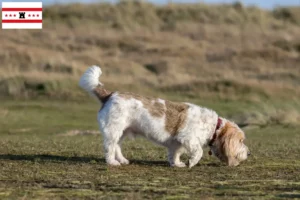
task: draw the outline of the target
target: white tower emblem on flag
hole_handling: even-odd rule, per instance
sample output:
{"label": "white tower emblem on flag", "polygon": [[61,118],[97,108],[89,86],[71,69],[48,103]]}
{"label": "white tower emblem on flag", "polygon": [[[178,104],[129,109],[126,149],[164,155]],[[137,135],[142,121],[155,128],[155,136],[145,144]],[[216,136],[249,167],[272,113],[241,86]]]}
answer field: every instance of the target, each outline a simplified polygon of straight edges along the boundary
{"label": "white tower emblem on flag", "polygon": [[42,2],[2,2],[2,29],[42,29]]}

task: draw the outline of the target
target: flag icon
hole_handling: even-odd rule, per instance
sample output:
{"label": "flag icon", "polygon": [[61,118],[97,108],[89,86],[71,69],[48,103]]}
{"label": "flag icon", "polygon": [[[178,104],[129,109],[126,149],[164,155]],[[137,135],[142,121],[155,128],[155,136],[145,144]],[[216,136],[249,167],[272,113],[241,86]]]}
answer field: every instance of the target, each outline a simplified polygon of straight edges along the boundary
{"label": "flag icon", "polygon": [[2,2],[2,29],[42,29],[42,2]]}

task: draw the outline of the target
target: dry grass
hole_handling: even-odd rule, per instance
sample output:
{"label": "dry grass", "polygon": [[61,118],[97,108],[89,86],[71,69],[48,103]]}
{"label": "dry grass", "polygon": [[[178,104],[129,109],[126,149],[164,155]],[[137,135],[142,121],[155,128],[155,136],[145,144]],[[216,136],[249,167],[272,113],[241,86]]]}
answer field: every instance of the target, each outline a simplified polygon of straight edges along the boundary
{"label": "dry grass", "polygon": [[159,96],[175,100],[206,101],[211,99],[252,102],[261,104],[267,101],[280,101],[285,104],[295,101],[300,97],[300,71],[298,67],[300,60],[300,44],[299,37],[300,29],[298,12],[299,8],[279,8],[273,11],[266,11],[253,7],[245,7],[241,4],[208,6],[204,4],[196,4],[156,6],[147,3],[135,2],[122,2],[115,5],[102,3],[91,5],[74,4],[70,5],[47,7],[44,12],[44,29],[36,31],[16,30],[6,30],[0,32],[0,41],[1,45],[0,54],[0,98],[25,98],[29,99],[43,97],[55,99],[80,99],[87,96],[77,87],[77,82],[80,75],[88,66],[94,64],[101,65],[104,73],[101,79],[109,89],[136,92],[146,95]]}
{"label": "dry grass", "polygon": [[[135,2],[122,2],[115,5],[102,3],[91,5],[78,4],[47,7],[44,12],[44,29],[40,31],[12,30],[1,31],[0,36],[1,47],[0,52],[0,86],[1,96],[24,97],[29,98],[44,95],[56,98],[66,97],[76,98],[82,95],[76,84],[78,77],[88,65],[97,64],[103,67],[104,75],[102,79],[110,89],[142,91],[149,95],[155,94],[161,95],[157,92],[169,87],[176,91],[196,84],[198,91],[188,91],[188,93],[200,91],[202,98],[215,96],[227,99],[237,99],[244,98],[244,93],[250,91],[252,97],[246,97],[255,100],[265,98],[299,98],[299,90],[300,70],[296,67],[299,62],[299,24],[298,8],[279,8],[273,11],[266,11],[253,7],[245,7],[241,4],[208,6],[204,4],[155,6],[147,3]],[[230,89],[219,89],[228,87],[227,83],[230,83]]]}

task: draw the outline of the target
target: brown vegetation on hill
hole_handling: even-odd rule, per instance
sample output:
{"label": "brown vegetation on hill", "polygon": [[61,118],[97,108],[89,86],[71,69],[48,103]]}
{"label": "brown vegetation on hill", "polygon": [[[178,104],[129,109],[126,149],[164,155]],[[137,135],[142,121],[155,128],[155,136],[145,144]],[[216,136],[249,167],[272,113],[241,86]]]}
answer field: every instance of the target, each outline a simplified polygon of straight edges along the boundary
{"label": "brown vegetation on hill", "polygon": [[45,8],[43,13],[44,21],[43,30],[1,30],[0,35],[0,93],[2,97],[24,97],[49,96],[55,98],[77,98],[84,94],[77,86],[77,80],[81,73],[90,65],[96,64],[102,66],[103,72],[102,80],[109,89],[114,90],[137,92],[147,95],[178,94],[198,98],[208,98],[215,97],[227,99],[245,99],[253,101],[269,98],[298,98],[300,94],[299,88],[300,82],[300,42],[299,38],[300,30],[300,8],[279,8],[272,11],[267,11],[254,7],[245,7],[241,4],[237,3],[231,5],[177,4],[160,6],[139,2],[121,2],[114,5],[104,3],[88,5],[77,4],[52,6]]}

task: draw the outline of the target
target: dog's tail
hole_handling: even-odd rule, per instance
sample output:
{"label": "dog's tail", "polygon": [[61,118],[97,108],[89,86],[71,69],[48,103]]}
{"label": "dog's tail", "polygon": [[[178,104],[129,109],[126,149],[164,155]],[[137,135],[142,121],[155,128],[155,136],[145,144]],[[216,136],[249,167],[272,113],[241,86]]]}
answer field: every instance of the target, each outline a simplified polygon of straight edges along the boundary
{"label": "dog's tail", "polygon": [[79,84],[79,86],[92,95],[97,97],[102,103],[105,103],[109,98],[112,94],[113,93],[109,91],[105,89],[104,89],[103,85],[99,80],[100,75],[101,77],[102,72],[100,67],[96,66],[90,66],[85,72],[80,79]]}

